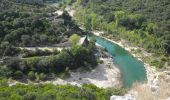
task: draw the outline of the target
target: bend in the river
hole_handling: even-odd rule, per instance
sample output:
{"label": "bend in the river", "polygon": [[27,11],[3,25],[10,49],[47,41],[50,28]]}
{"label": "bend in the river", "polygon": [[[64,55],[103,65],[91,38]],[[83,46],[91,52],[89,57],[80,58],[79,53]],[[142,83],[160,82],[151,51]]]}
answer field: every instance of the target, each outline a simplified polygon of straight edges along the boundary
{"label": "bend in the river", "polygon": [[147,77],[146,79],[146,73],[144,65],[144,63],[140,61],[136,58],[134,57],[127,51],[123,48],[118,45],[107,40],[101,37],[97,36],[90,36],[93,37],[96,39],[96,43],[97,43],[103,47],[106,48],[106,49],[108,52],[109,53],[113,56],[113,59],[115,63],[118,67],[120,69],[123,83],[124,88],[125,87],[130,87],[134,84],[132,83],[138,82],[142,82],[146,81]]}

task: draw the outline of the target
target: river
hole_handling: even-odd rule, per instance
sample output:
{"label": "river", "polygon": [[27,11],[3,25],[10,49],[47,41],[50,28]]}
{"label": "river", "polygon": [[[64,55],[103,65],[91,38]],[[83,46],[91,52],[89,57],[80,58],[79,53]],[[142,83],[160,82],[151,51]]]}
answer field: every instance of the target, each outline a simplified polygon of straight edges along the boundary
{"label": "river", "polygon": [[[113,59],[115,63],[118,67],[120,69],[122,78],[123,86],[126,87],[130,87],[134,84],[132,83],[139,82],[145,82],[147,80],[146,73],[144,65],[144,63],[140,61],[136,58],[134,57],[127,51],[123,48],[118,45],[111,42],[98,36],[92,36],[95,37],[96,41],[96,43],[97,43],[103,47],[106,48],[106,49],[108,52],[109,53],[113,56]],[[69,13],[72,18],[74,13],[72,14],[70,14],[73,11],[69,11],[67,10]]]}
{"label": "river", "polygon": [[132,83],[139,82],[145,82],[147,78],[146,77],[146,73],[144,65],[144,63],[138,60],[136,59],[138,58],[133,57],[130,53],[123,48],[118,45],[111,42],[107,40],[97,36],[92,36],[96,39],[96,43],[97,43],[103,47],[107,49],[106,50],[113,56],[114,63],[118,66],[117,67],[120,69],[122,78],[123,86],[126,87],[130,87],[134,84]]}

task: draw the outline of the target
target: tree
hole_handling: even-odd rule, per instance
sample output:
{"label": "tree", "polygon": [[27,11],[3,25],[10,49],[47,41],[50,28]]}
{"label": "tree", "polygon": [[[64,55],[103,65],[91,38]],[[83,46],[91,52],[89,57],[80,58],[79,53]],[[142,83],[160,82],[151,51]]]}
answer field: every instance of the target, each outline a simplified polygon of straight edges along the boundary
{"label": "tree", "polygon": [[80,36],[76,34],[74,34],[70,36],[69,41],[74,45],[76,45],[80,39]]}
{"label": "tree", "polygon": [[48,39],[48,36],[44,34],[40,35],[40,41],[43,43],[47,43]]}
{"label": "tree", "polygon": [[47,76],[43,73],[42,72],[39,76],[40,80],[44,81],[45,80],[47,79]]}
{"label": "tree", "polygon": [[28,74],[28,78],[31,80],[35,80],[36,79],[35,74],[33,71],[30,71]]}
{"label": "tree", "polygon": [[148,23],[146,29],[150,34],[154,34],[155,32],[158,28],[158,26],[154,23]]}
{"label": "tree", "polygon": [[119,23],[119,22],[121,18],[125,15],[125,12],[121,11],[116,11],[115,13],[116,23],[117,28]]}
{"label": "tree", "polygon": [[70,49],[70,52],[74,61],[74,65],[72,66],[73,68],[71,69],[79,68],[77,67],[84,66],[84,62],[87,62],[87,57],[91,55],[88,55],[87,49],[84,48],[84,47],[77,45],[76,45],[74,46]]}
{"label": "tree", "polygon": [[22,34],[21,39],[23,46],[28,46],[30,43],[30,36],[28,35],[23,35]]}
{"label": "tree", "polygon": [[19,79],[23,78],[23,73],[22,72],[18,70],[18,72],[17,70],[14,74],[14,78]]}
{"label": "tree", "polygon": [[9,68],[5,66],[0,66],[0,77],[10,77],[12,72],[13,71],[9,70]]}
{"label": "tree", "polygon": [[94,13],[92,13],[90,14],[91,18],[91,27],[93,31],[97,26],[97,24],[100,24],[98,23],[97,22],[98,19],[96,14]]}

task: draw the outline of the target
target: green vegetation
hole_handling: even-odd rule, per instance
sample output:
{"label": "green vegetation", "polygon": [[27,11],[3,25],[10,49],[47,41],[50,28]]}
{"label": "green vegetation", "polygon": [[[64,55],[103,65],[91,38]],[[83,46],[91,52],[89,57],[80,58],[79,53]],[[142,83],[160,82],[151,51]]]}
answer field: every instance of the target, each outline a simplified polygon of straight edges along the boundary
{"label": "green vegetation", "polygon": [[[92,68],[96,66],[97,65],[97,61],[95,56],[94,55],[94,48],[90,48],[95,44],[90,43],[88,47],[84,47],[76,45],[67,50],[64,50],[62,51],[56,55],[47,56],[37,57],[21,58],[17,58],[15,57],[7,59],[3,64],[4,67],[1,67],[2,72],[0,73],[1,77],[11,77],[17,79],[21,79],[25,77],[27,78],[27,77],[32,80],[34,79],[39,80],[46,80],[47,78],[47,76],[49,76],[48,78],[52,76],[52,74],[57,74],[65,72],[68,72],[68,70],[73,70],[82,67]],[[5,74],[4,71],[7,72],[7,71],[9,72]]]}
{"label": "green vegetation", "polygon": [[[87,1],[81,0],[79,0],[73,4],[75,7],[77,11],[75,18],[79,23],[85,27],[87,31],[90,30],[98,30],[105,31],[105,36],[109,36],[110,39],[124,39],[128,41],[134,45],[144,48],[147,52],[153,53],[153,57],[150,59],[155,59],[157,63],[153,62],[155,63],[153,64],[157,66],[157,68],[161,68],[165,66],[163,65],[167,63],[170,65],[170,61],[169,57],[170,53],[170,33],[169,29],[170,21],[169,14],[170,10],[169,9],[170,5],[168,0],[163,0],[165,1],[159,0],[155,1],[155,0],[144,1],[138,0],[129,0],[125,1],[119,0],[86,0]],[[160,60],[158,60],[162,55],[165,57],[164,61]],[[152,62],[148,61],[146,61],[150,63]]]}
{"label": "green vegetation", "polygon": [[11,1],[7,0],[1,0],[0,13],[0,57],[2,58],[3,62],[0,63],[0,77],[4,77],[16,79],[25,79],[29,78],[31,80],[37,81],[41,80],[45,80],[53,78],[57,75],[63,77],[63,78],[69,76],[69,70],[74,70],[81,67],[88,67],[84,69],[86,69],[95,67],[97,64],[97,60],[94,54],[94,43],[90,42],[87,47],[79,46],[75,45],[68,50],[63,50],[60,52],[57,50],[48,51],[50,50],[41,50],[37,49],[33,50],[21,49],[17,47],[25,47],[52,46],[56,44],[63,43],[70,40],[74,44],[76,44],[80,38],[84,33],[75,23],[65,10],[62,15],[58,16],[58,15],[54,13],[58,8],[51,6],[49,6],[43,3],[42,4],[30,3],[32,1],[26,1],[22,2],[17,0],[17,4],[15,0]]}
{"label": "green vegetation", "polygon": [[72,44],[76,45],[74,44],[77,44],[80,39],[80,38],[81,37],[76,34],[72,34],[74,35],[70,36],[69,40]]}
{"label": "green vegetation", "polygon": [[[148,62],[152,65],[158,68],[162,68],[170,65],[170,29],[169,31],[170,23],[169,13],[170,11],[170,4],[168,0],[149,0],[145,1],[137,0],[64,0],[60,0],[59,8],[43,3],[46,2],[55,2],[58,0],[0,0],[0,73],[0,100],[8,100],[12,99],[17,100],[59,100],[109,100],[111,95],[121,95],[125,94],[126,90],[122,88],[114,88],[106,89],[98,88],[93,85],[84,85],[80,87],[68,85],[63,85],[41,84],[35,85],[31,84],[25,85],[18,84],[13,86],[9,86],[5,79],[10,78],[17,80],[21,80],[28,79],[32,81],[43,81],[57,77],[66,78],[70,76],[70,70],[75,70],[79,68],[88,69],[94,68],[99,63],[104,63],[97,59],[94,54],[95,48],[93,40],[86,46],[73,45],[70,49],[65,49],[60,52],[57,50],[50,51],[46,50],[45,51],[37,49],[34,51],[23,49],[18,48],[20,47],[34,47],[53,46],[56,44],[63,43],[70,40],[74,45],[79,41],[80,37],[85,34],[78,26],[68,13],[66,10],[60,17],[54,12],[58,9],[62,9],[69,5],[73,4],[77,11],[75,16],[77,21],[85,28],[87,32],[94,30],[99,30],[106,31],[104,35],[111,39],[115,39],[118,40],[123,38],[133,44],[143,48],[147,51],[153,53],[153,56],[144,58],[144,61]],[[133,50],[135,52],[140,54],[143,50]]]}
{"label": "green vegetation", "polygon": [[115,94],[116,95],[121,95],[125,94],[126,90],[122,88],[105,89],[99,88],[93,85],[84,85],[81,87],[74,86],[68,85],[57,85],[49,84],[41,85],[43,84],[35,85],[24,85],[18,84],[14,86],[11,86],[9,87],[4,80],[1,80],[0,85],[0,99],[3,100],[9,99],[16,100],[54,100],[92,100],[109,100],[111,95]]}
{"label": "green vegetation", "polygon": [[[85,34],[75,23],[65,10],[61,16],[58,16],[55,12],[58,8],[44,4],[43,2],[54,2],[57,0],[1,0],[0,3],[0,67],[0,99],[3,100],[45,100],[45,99],[52,100],[69,100],[105,100],[109,100],[111,95],[121,95],[125,94],[126,90],[122,88],[115,88],[107,89],[99,88],[95,86],[90,84],[86,84],[81,87],[67,85],[37,84],[39,85],[32,84],[24,85],[18,84],[11,86],[8,85],[8,79],[12,79],[22,81],[24,81],[28,79],[35,82],[43,81],[54,78],[58,77],[62,78],[66,78],[70,76],[69,72],[72,70],[75,70],[79,68],[86,69],[91,69],[95,67],[99,63],[103,63],[102,61],[98,61],[94,54],[95,48],[94,41],[90,41],[86,46],[74,45],[69,49],[63,49],[62,51],[54,50],[43,50],[37,49],[33,50],[23,49],[25,47],[38,47],[53,46],[56,44],[62,43],[70,41],[75,44],[79,41],[80,37]],[[69,4],[72,4],[76,0],[68,0],[60,3],[59,7],[63,7]],[[94,29],[96,26],[95,19],[94,17],[92,24]]]}
{"label": "green vegetation", "polygon": [[82,35],[83,33],[78,27],[68,14],[67,12],[64,12],[62,16],[57,17],[57,15],[53,14],[57,9],[57,8],[45,5],[34,5],[22,4],[24,5],[19,4],[6,0],[1,0],[0,3],[2,4],[0,7],[0,56],[14,56],[19,51],[14,47],[23,46],[43,46],[55,44],[60,43],[64,41],[67,41],[70,36],[75,33]]}

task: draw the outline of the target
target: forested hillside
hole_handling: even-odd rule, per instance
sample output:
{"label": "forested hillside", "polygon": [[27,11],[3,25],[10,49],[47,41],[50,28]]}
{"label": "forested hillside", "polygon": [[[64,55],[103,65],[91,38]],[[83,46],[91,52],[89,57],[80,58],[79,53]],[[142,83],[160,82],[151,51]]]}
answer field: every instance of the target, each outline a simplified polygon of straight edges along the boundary
{"label": "forested hillside", "polygon": [[[124,39],[128,41],[134,45],[144,48],[145,48],[146,51],[153,53],[158,57],[165,55],[166,56],[162,58],[163,61],[159,61],[158,59],[151,62],[155,65],[163,65],[164,62],[164,61],[167,61],[170,53],[170,4],[169,0],[163,0],[165,1],[159,0],[107,0],[79,0],[74,4],[77,8],[77,12],[75,16],[79,23],[80,22],[86,29],[87,30],[100,30],[104,31],[112,38],[120,39]],[[162,62],[158,64],[157,62]]]}
{"label": "forested hillside", "polygon": [[[79,68],[82,70],[90,70],[96,67],[100,60],[95,56],[95,50],[96,50],[94,41],[88,41],[88,43],[85,47],[81,45],[76,45],[78,40],[82,36],[86,33],[80,29],[68,13],[69,12],[65,11],[60,15],[55,13],[59,8],[50,5],[49,2],[55,2],[59,0],[0,0],[0,99],[3,100],[7,99],[22,100],[61,100],[65,99],[68,100],[97,100],[99,99],[104,100],[108,100],[112,94],[118,95],[122,95],[126,93],[125,89],[120,87],[116,88],[107,89],[99,88],[93,85],[89,84],[85,84],[81,87],[74,86],[68,85],[64,85],[40,84],[47,80],[51,81],[53,79],[59,78],[64,79],[70,76],[70,71],[74,71]],[[73,42],[69,49],[64,49],[60,51],[57,49],[47,50],[49,49],[41,50],[37,47],[49,47],[58,44],[64,43],[69,41]],[[21,82],[25,85],[17,84],[10,81]],[[34,50],[25,49],[28,47],[36,48]],[[24,83],[26,82],[28,82],[26,86]],[[81,80],[81,78],[78,79]]]}
{"label": "forested hillside", "polygon": [[[124,79],[132,85],[139,80],[147,78],[147,88],[155,93],[162,94],[160,91],[168,91],[168,84],[162,84],[167,87],[162,89],[159,80],[169,82],[168,76],[166,80],[165,75],[169,75],[170,65],[170,0],[0,0],[0,100],[71,100],[109,100],[112,95],[124,95],[131,87],[126,88],[123,81]],[[131,47],[127,53],[125,48],[115,49],[120,52],[112,53],[113,49],[104,48],[104,46],[95,45],[99,41],[89,34],[95,32],[102,32],[101,36],[109,45],[110,43],[108,39],[113,40],[113,44],[107,46],[111,48],[119,42],[125,41],[125,45]],[[108,79],[109,88],[103,87]],[[139,93],[134,91],[135,95],[130,93],[130,95],[135,97],[136,93],[140,95],[141,89]],[[100,88],[94,83],[102,83],[100,87]],[[136,56],[132,57],[133,53],[132,51],[136,52]],[[120,61],[116,62],[116,56]],[[155,66],[158,70],[150,67]],[[167,92],[163,92],[163,94],[168,95]],[[141,84],[145,86],[145,81]],[[134,68],[143,68],[138,70]],[[142,91],[144,95],[148,94]],[[144,56],[138,55],[139,54],[144,54]],[[142,64],[138,59],[142,60]],[[141,76],[143,77],[137,77],[137,75]],[[67,80],[68,77],[72,78]],[[127,67],[128,64],[131,67]]]}
{"label": "forested hillside", "polygon": [[[1,42],[0,51],[0,55],[12,55],[10,54],[6,54],[10,52],[10,48],[12,48],[12,46],[38,46],[54,44],[59,43],[63,41],[66,41],[68,37],[75,33],[79,34],[81,36],[82,32],[75,23],[71,19],[71,18],[66,11],[62,16],[58,17],[57,17],[52,13],[57,9],[53,7],[49,7],[45,5],[32,5],[22,4],[24,5],[14,3],[14,2],[3,0],[2,2],[1,0],[0,19],[0,44]],[[55,21],[52,20],[56,19],[55,20]]]}
{"label": "forested hillside", "polygon": [[75,23],[66,11],[61,15],[59,16],[54,12],[58,9],[55,7],[49,6],[45,4],[39,5],[35,5],[24,3],[18,3],[6,0],[1,0],[0,19],[0,61],[1,59],[0,66],[0,78],[9,78],[11,77],[15,79],[19,79],[28,78],[32,80],[44,80],[48,79],[52,77],[54,78],[57,74],[66,72],[67,75],[69,70],[74,69],[81,67],[94,67],[97,65],[96,58],[94,55],[94,43],[91,41],[87,47],[79,46],[73,46],[68,50],[62,50],[61,52],[57,50],[41,50],[37,49],[33,50],[21,49],[23,47],[35,47],[51,46],[56,44],[63,43],[69,41],[69,37],[73,34],[77,34],[81,36],[81,35],[85,34]]}

